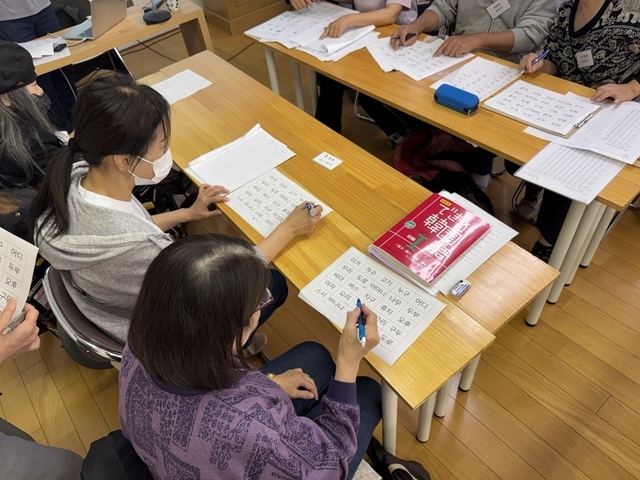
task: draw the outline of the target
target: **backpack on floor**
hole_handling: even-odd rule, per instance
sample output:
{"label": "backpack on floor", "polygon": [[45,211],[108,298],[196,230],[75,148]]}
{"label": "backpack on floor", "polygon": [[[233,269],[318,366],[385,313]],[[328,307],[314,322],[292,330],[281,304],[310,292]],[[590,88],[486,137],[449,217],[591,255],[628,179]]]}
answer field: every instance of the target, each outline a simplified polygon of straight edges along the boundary
{"label": "backpack on floor", "polygon": [[464,166],[476,161],[483,162],[493,158],[492,154],[465,141],[438,129],[413,132],[402,140],[395,149],[392,157],[393,165],[398,171],[411,178],[433,192],[444,190],[464,196],[493,215],[494,211],[490,198],[477,185]]}

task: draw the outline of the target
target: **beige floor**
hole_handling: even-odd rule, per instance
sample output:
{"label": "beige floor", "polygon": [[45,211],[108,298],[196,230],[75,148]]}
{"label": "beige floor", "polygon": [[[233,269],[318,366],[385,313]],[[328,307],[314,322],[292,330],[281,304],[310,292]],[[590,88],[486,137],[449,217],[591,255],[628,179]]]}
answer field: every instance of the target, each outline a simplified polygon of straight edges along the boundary
{"label": "beige floor", "polygon": [[[472,389],[467,393],[452,391],[453,400],[445,418],[433,422],[431,438],[425,445],[414,441],[415,414],[401,406],[398,455],[420,460],[430,471],[433,479],[567,479],[578,478],[611,479],[640,478],[640,242],[640,217],[629,211],[602,245],[589,269],[582,269],[556,305],[546,307],[536,328],[525,327],[522,314],[500,332],[497,341],[483,356]],[[83,454],[93,440],[118,427],[116,371],[91,371],[75,365],[66,355],[56,338],[46,333],[41,350],[0,366],[0,415],[32,434],[38,441],[66,447]],[[338,337],[328,323],[299,300],[292,290],[289,301],[264,327],[269,336],[268,353],[273,356],[302,341],[315,338],[333,348]],[[216,53],[233,63],[266,85],[267,79],[261,46],[241,36],[233,37],[211,28]],[[513,216],[509,201],[515,182],[510,177],[493,180],[490,189],[498,217],[521,231],[515,242],[529,248],[536,237],[535,228]],[[391,155],[384,138],[373,126],[345,114],[345,135],[387,162]],[[172,62],[142,46],[124,57],[139,78]],[[150,47],[174,60],[186,55],[180,36],[173,36]],[[189,226],[191,231],[234,231],[222,220]],[[289,64],[279,60],[283,94],[291,100],[294,92],[287,79]]]}

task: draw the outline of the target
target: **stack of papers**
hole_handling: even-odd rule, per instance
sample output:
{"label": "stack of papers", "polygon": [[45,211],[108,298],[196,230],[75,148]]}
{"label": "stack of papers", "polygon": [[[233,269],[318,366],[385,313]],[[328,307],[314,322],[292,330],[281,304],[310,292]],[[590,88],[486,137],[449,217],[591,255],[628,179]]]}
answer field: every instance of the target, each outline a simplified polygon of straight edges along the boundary
{"label": "stack of papers", "polygon": [[61,37],[46,37],[18,44],[26,49],[31,55],[36,66],[56,58],[64,57],[70,55],[70,51],[68,47],[63,48],[61,51],[57,52],[53,51],[55,47],[66,42]]}
{"label": "stack of papers", "polygon": [[409,47],[401,47],[395,52],[391,46],[389,37],[378,40],[367,47],[367,49],[385,73],[395,70],[400,71],[414,80],[419,81],[466,60],[474,56],[470,53],[459,57],[451,57],[444,55],[432,56],[444,41],[443,39],[437,39],[429,43],[417,42]]}
{"label": "stack of papers", "polygon": [[454,86],[467,92],[475,94],[481,102],[488,98],[507,85],[520,77],[521,73],[518,69],[506,66],[493,61],[478,57],[458,69],[445,77],[441,80],[431,85],[431,88],[435,89],[444,84]]}
{"label": "stack of papers", "polygon": [[213,83],[189,69],[187,69],[181,72],[153,85],[152,88],[157,91],[171,104],[188,97],[200,90],[209,86]]}
{"label": "stack of papers", "polygon": [[247,35],[258,38],[261,42],[277,42],[288,48],[297,48],[323,61],[333,61],[338,60],[351,52],[365,47],[375,41],[378,35],[371,26],[347,29],[341,37],[320,39],[325,27],[330,23],[345,15],[358,13],[359,12],[326,2],[316,2],[309,8],[296,11],[288,11],[243,33]]}
{"label": "stack of papers", "polygon": [[242,137],[201,156],[189,163],[187,172],[204,183],[223,186],[229,190],[233,191],[271,170],[295,155],[287,146],[270,135],[258,124]]}

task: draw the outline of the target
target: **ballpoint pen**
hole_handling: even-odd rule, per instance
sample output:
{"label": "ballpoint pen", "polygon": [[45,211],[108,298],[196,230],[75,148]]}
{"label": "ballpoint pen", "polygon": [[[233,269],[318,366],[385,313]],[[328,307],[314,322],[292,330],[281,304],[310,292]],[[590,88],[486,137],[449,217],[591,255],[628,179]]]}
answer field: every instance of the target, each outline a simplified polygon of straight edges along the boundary
{"label": "ballpoint pen", "polygon": [[12,321],[7,326],[2,329],[1,333],[2,335],[6,335],[10,333],[19,325],[25,320],[26,316],[26,312],[22,310],[21,314]]}
{"label": "ballpoint pen", "polygon": [[[532,67],[536,64],[544,59],[545,59],[549,52],[546,50],[545,50],[531,62],[531,67]],[[521,71],[521,73],[525,72],[527,68],[523,68]]]}
{"label": "ballpoint pen", "polygon": [[360,343],[363,348],[366,346],[366,341],[365,332],[364,328],[365,322],[362,312],[362,307],[360,299],[358,297],[357,302],[357,306],[360,310],[360,315],[359,313],[357,324],[356,322],[356,327],[358,331],[358,336]]}
{"label": "ballpoint pen", "polygon": [[307,202],[305,205],[305,209],[309,211],[309,213],[311,216],[315,216],[316,214],[316,206],[311,204]]}

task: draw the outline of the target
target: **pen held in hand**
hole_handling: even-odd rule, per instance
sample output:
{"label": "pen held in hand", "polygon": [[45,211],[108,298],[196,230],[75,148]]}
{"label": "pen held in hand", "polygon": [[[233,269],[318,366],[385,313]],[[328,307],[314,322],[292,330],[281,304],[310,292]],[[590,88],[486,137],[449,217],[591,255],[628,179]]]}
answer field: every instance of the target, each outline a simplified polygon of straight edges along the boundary
{"label": "pen held in hand", "polygon": [[309,211],[309,215],[311,216],[315,216],[317,212],[316,210],[316,206],[312,204],[307,202],[305,205],[305,209]]}
{"label": "pen held in hand", "polygon": [[363,348],[366,347],[366,340],[364,327],[366,322],[363,315],[362,311],[362,307],[360,299],[358,297],[357,302],[357,306],[360,310],[360,312],[356,326],[358,333],[358,338],[360,343]]}
{"label": "pen held in hand", "polygon": [[[545,59],[547,56],[549,52],[546,50],[545,50],[537,57],[531,62],[531,67],[532,67],[539,62]],[[521,73],[524,73],[526,71],[526,67],[521,70]]]}
{"label": "pen held in hand", "polygon": [[5,327],[4,327],[0,333],[3,335],[6,335],[10,333],[24,321],[26,317],[26,311],[22,311],[21,314],[12,321]]}

